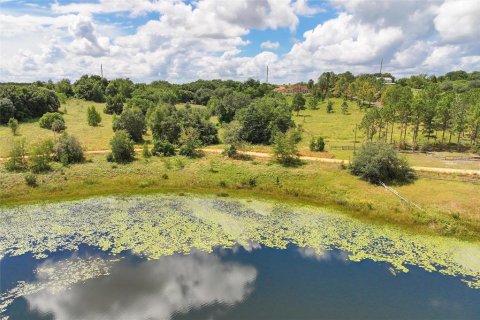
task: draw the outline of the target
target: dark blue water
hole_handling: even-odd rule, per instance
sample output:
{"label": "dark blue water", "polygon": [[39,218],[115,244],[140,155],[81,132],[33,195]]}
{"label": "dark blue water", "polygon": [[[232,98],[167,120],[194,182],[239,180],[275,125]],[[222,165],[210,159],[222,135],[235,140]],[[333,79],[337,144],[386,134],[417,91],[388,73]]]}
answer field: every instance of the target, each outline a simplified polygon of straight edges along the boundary
{"label": "dark blue water", "polygon": [[[3,315],[15,319],[243,319],[480,319],[480,290],[472,289],[458,279],[436,273],[430,273],[416,267],[411,267],[410,272],[394,275],[387,264],[365,260],[359,263],[346,260],[344,252],[330,251],[326,255],[318,256],[307,250],[291,246],[286,249],[259,248],[246,250],[240,246],[233,249],[218,249],[211,253],[194,252],[188,255],[175,255],[148,261],[127,253],[121,255],[121,260],[112,263],[109,274],[77,282],[71,285],[69,289],[53,293],[44,289],[37,292],[16,298]],[[101,258],[107,260],[113,257],[92,247],[82,247],[76,252],[65,251],[54,254],[46,259],[36,259],[29,255],[3,258],[0,265],[0,282],[2,294],[18,286],[18,280],[33,283],[41,281],[33,270],[40,266],[54,266],[59,263],[81,259]]]}

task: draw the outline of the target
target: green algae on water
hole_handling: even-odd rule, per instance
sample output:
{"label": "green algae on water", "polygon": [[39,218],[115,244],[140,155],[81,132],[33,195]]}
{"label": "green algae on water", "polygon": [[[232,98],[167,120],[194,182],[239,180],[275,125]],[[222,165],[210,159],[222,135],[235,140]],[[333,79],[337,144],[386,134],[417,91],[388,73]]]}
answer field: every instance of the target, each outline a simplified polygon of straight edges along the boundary
{"label": "green algae on water", "polygon": [[4,209],[0,209],[0,256],[30,253],[39,258],[47,257],[50,253],[65,250],[75,250],[82,244],[97,246],[102,250],[117,254],[126,250],[149,259],[155,259],[176,253],[190,253],[193,249],[210,252],[217,246],[231,248],[237,244],[248,246],[254,243],[273,248],[284,248],[290,243],[302,248],[308,248],[319,254],[335,248],[348,253],[347,258],[352,261],[370,260],[388,263],[394,272],[408,272],[409,265],[459,278],[473,288],[480,289],[480,248],[478,244],[432,236],[414,235],[393,228],[366,224],[327,209],[285,206],[272,202],[218,199],[205,197],[182,197],[159,195],[157,196],[114,197]]}

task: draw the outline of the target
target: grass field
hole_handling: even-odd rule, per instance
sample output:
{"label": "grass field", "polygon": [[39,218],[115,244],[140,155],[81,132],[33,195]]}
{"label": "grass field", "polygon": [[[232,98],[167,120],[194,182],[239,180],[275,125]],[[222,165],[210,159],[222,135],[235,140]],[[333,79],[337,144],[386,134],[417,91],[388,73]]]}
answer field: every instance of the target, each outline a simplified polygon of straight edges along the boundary
{"label": "grass field", "polygon": [[[355,126],[360,123],[364,113],[354,102],[349,102],[349,113],[345,115],[341,111],[342,99],[332,98],[334,113],[326,113],[326,102],[321,103],[318,110],[304,110],[300,112],[300,116],[292,115],[295,123],[302,126],[304,130],[303,139],[299,145],[300,154],[308,156],[333,157],[350,161],[353,156],[353,150],[339,150],[334,148],[344,146],[353,147]],[[112,128],[112,116],[103,113],[104,104],[73,99],[61,106],[61,111],[68,110],[64,115],[68,132],[78,137],[86,150],[102,150],[109,149],[109,142],[113,133]],[[28,123],[21,123],[16,137],[13,137],[8,127],[0,125],[0,157],[6,157],[11,148],[14,139],[26,138],[28,145],[55,135],[49,130],[40,128],[37,121],[32,121]],[[456,153],[442,152],[435,156],[418,153],[405,155],[411,165],[433,167],[467,169],[475,169],[480,170],[480,161],[449,161],[441,159],[446,155],[460,155]],[[102,115],[102,124],[98,127],[88,127],[86,109],[93,104]],[[323,136],[326,140],[326,153],[313,153],[309,151],[309,143],[312,136]],[[271,153],[273,149],[269,146],[254,145],[245,146],[245,150]],[[357,129],[357,147],[359,147],[364,137],[362,131]],[[212,148],[224,148],[223,144],[209,147]],[[195,108],[204,108],[203,106],[191,105]],[[148,140],[152,137],[147,134],[144,139]],[[222,129],[219,127],[219,135],[222,136]],[[399,130],[393,135],[398,138]],[[214,116],[211,121],[217,122]],[[291,100],[291,95],[286,97]],[[179,107],[184,107],[180,103]]]}
{"label": "grass field", "polygon": [[191,160],[183,157],[163,158],[154,157],[147,163],[140,159],[128,165],[118,165],[106,162],[104,155],[89,155],[86,163],[64,167],[55,163],[54,172],[38,175],[39,186],[35,188],[28,187],[25,183],[23,173],[9,173],[0,168],[0,205],[9,205],[46,201],[57,201],[110,194],[127,194],[157,192],[170,192],[177,193],[186,192],[218,194],[222,196],[256,197],[331,207],[358,218],[375,223],[385,223],[424,233],[448,235],[470,240],[480,240],[480,200],[478,196],[479,178],[472,177],[469,181],[461,177],[432,174],[424,174],[413,184],[396,187],[399,192],[422,207],[426,212],[415,210],[401,202],[397,197],[380,187],[371,185],[352,176],[337,165],[324,163],[307,163],[297,168],[286,168],[267,160],[241,161],[210,154],[203,158]]}

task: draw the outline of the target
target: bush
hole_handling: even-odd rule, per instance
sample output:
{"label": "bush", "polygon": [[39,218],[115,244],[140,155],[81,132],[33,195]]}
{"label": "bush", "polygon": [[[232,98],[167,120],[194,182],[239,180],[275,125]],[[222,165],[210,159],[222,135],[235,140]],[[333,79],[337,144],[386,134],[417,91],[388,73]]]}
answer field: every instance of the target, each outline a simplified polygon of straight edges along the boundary
{"label": "bush", "polygon": [[229,157],[229,158],[233,158],[233,159],[237,157],[238,155],[238,153],[237,149],[234,144],[230,144],[232,145],[227,146],[224,151],[223,153]]}
{"label": "bush", "polygon": [[195,158],[199,157],[203,154],[202,153],[196,150],[201,144],[198,132],[194,129],[190,128],[186,130],[183,130],[181,138],[181,146],[179,152],[179,154],[190,158]]}
{"label": "bush", "polygon": [[152,154],[149,149],[147,143],[144,143],[143,146],[142,155],[144,159],[147,159],[151,157],[152,155]]}
{"label": "bush", "polygon": [[52,127],[53,123],[57,120],[61,122],[65,123],[63,116],[59,113],[55,112],[47,112],[40,118],[39,122],[39,126],[42,128],[48,129],[52,129]]}
{"label": "bush", "polygon": [[362,146],[352,162],[350,168],[352,174],[359,176],[363,179],[372,183],[378,183],[382,182],[387,183],[393,182],[400,183],[408,182],[414,179],[413,171],[409,166],[406,160],[399,157],[396,151],[389,145],[382,143],[378,143],[368,142]]}
{"label": "bush", "polygon": [[5,169],[8,171],[21,171],[26,169],[28,164],[26,156],[25,143],[25,139],[23,139],[18,142],[14,142],[13,147],[10,152],[8,156],[9,158],[5,163]]}
{"label": "bush", "polygon": [[0,98],[0,124],[7,123],[7,121],[13,117],[14,117],[15,111],[15,107],[13,103],[10,99],[6,98]]}
{"label": "bush", "polygon": [[323,137],[319,137],[317,138],[313,137],[310,143],[310,151],[317,152],[323,152],[324,150],[325,144],[324,139]]}
{"label": "bush", "polygon": [[111,144],[113,161],[120,163],[126,163],[132,161],[134,158],[134,143],[130,136],[128,132],[124,130],[116,131],[110,143]]}
{"label": "bush", "polygon": [[31,187],[36,187],[37,185],[37,179],[35,175],[33,174],[26,174],[24,178],[27,185]]}
{"label": "bush", "polygon": [[167,141],[154,141],[154,144],[152,150],[152,154],[156,156],[162,155],[165,156],[174,156],[175,154],[175,146]]}
{"label": "bush", "polygon": [[87,117],[88,125],[91,126],[95,127],[99,125],[102,119],[100,114],[93,105],[87,108]]}
{"label": "bush", "polygon": [[51,169],[50,164],[51,159],[51,155],[53,151],[53,144],[51,140],[46,140],[42,142],[33,146],[29,158],[30,162],[29,169],[34,173],[38,173],[48,171]]}
{"label": "bush", "polygon": [[72,163],[78,163],[83,161],[84,159],[83,149],[80,143],[76,137],[64,133],[57,141],[54,146],[54,153],[53,160],[63,162],[61,163],[65,165]]}
{"label": "bush", "polygon": [[18,127],[18,121],[14,118],[10,118],[8,122],[8,126],[11,130],[13,135],[16,135]]}
{"label": "bush", "polygon": [[53,121],[51,128],[51,130],[58,133],[65,130],[66,127],[64,122],[60,120],[57,119]]}
{"label": "bush", "polygon": [[109,114],[121,114],[123,110],[124,97],[117,95],[115,96],[110,96],[107,98],[107,102],[105,107],[104,108],[104,113]]}

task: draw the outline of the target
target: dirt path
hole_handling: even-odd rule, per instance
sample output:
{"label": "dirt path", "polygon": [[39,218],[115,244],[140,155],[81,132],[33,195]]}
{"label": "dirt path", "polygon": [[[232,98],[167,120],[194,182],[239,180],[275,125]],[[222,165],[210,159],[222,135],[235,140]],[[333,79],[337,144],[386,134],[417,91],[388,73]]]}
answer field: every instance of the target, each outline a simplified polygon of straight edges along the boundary
{"label": "dirt path", "polygon": [[[428,167],[412,166],[413,169],[417,171],[422,171],[442,173],[459,174],[473,174],[480,175],[480,170],[464,169],[445,168],[433,167]],[[342,163],[349,164],[349,160],[334,159],[330,158],[325,158],[306,156],[300,156],[300,160],[312,161],[341,164]],[[267,153],[247,151],[239,151],[239,153],[250,156],[260,158],[270,158],[274,155]],[[88,151],[85,151],[85,154],[105,154],[111,151],[109,150],[92,150]],[[207,153],[220,154],[224,151],[221,149],[200,149]],[[9,158],[0,158],[1,163]],[[143,150],[140,148],[136,148],[135,151],[140,152]]]}

